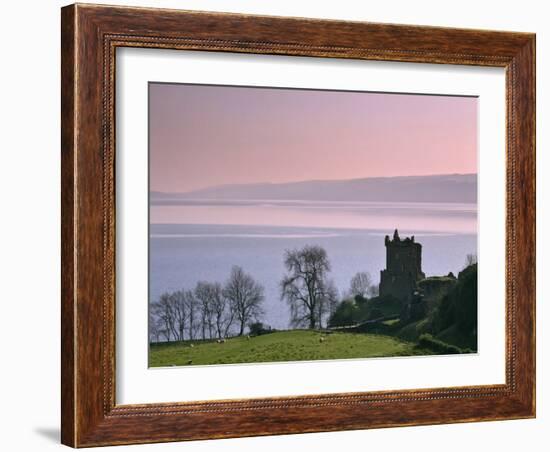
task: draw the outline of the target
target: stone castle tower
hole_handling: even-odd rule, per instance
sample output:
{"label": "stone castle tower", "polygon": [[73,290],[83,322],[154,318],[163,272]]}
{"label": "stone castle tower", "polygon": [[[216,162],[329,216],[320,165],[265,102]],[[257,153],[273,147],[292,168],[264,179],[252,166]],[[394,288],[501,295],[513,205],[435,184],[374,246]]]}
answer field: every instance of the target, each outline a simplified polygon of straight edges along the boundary
{"label": "stone castle tower", "polygon": [[392,241],[387,234],[385,238],[386,254],[386,269],[381,271],[381,277],[379,291],[380,296],[390,295],[402,301],[409,301],[415,289],[418,281],[426,278],[421,268],[421,257],[422,247],[420,243],[415,243],[414,236],[401,240],[396,228]]}

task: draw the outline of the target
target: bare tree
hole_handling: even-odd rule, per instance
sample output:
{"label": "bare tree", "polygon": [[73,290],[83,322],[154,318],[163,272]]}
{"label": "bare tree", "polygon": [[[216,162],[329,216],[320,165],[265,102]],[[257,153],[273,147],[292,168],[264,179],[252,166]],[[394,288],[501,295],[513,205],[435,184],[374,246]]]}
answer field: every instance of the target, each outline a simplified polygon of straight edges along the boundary
{"label": "bare tree", "polygon": [[215,327],[218,339],[221,339],[224,335],[225,329],[226,311],[228,304],[227,300],[223,295],[223,291],[222,287],[220,283],[216,282],[217,283],[211,283],[211,304]]}
{"label": "bare tree", "polygon": [[199,302],[195,296],[194,292],[190,290],[186,290],[184,293],[184,301],[186,306],[188,319],[188,323],[189,339],[192,340],[195,338],[195,334],[198,326],[197,322],[197,318],[199,315]]}
{"label": "bare tree", "polygon": [[368,295],[371,297],[371,298],[379,296],[379,286],[378,284],[374,284],[370,287]]}
{"label": "bare tree", "polygon": [[340,299],[338,290],[335,285],[332,279],[329,283],[328,291],[329,309],[329,317],[335,312],[341,300]]}
{"label": "bare tree", "polygon": [[204,281],[199,281],[195,288],[194,295],[199,302],[200,308],[202,339],[211,338],[213,337],[214,324],[213,319],[213,310],[212,301],[213,297],[212,292],[212,287],[211,283]]}
{"label": "bare tree", "polygon": [[328,320],[333,313],[335,312],[339,301],[338,291],[332,279],[326,282],[325,290],[319,300],[318,307],[317,317],[318,321],[318,326],[321,330],[324,324],[328,323]]}
{"label": "bare tree", "polygon": [[149,308],[148,318],[149,340],[151,342],[159,342],[160,338],[163,333],[162,323],[159,318],[156,314],[157,308],[157,303],[152,303]]}
{"label": "bare tree", "polygon": [[242,268],[238,266],[233,266],[229,278],[224,287],[223,294],[229,301],[232,311],[239,326],[239,336],[243,336],[245,327],[250,321],[256,319],[264,313],[261,306],[264,299],[264,288],[254,280],[252,276],[244,272]]}
{"label": "bare tree", "polygon": [[175,339],[178,341],[183,341],[185,338],[185,331],[187,323],[188,314],[184,291],[182,289],[171,294],[169,299],[170,307],[173,315],[174,331]]}
{"label": "bare tree", "polygon": [[477,264],[477,254],[471,253],[473,254],[467,254],[466,257],[464,268],[468,267],[471,265]]}
{"label": "bare tree", "polygon": [[208,311],[205,317],[207,323],[211,323],[216,335],[219,339],[226,337],[233,323],[234,317],[234,313],[231,308],[229,300],[225,296],[221,284],[217,282],[213,283],[207,282],[202,282],[197,286],[198,296],[204,305]]}
{"label": "bare tree", "polygon": [[170,299],[172,295],[169,293],[164,293],[159,297],[159,301],[153,304],[153,311],[154,315],[158,318],[162,325],[162,328],[167,341],[170,341],[172,336],[176,337],[177,335],[175,327],[175,320],[174,313],[172,308]]}
{"label": "bare tree", "polygon": [[291,323],[297,326],[306,325],[311,329],[322,328],[323,317],[331,310],[331,302],[337,295],[334,285],[326,279],[331,269],[330,263],[325,249],[319,246],[307,245],[301,249],[286,250],[284,263],[288,273],[281,281],[281,299],[286,299],[291,311]]}
{"label": "bare tree", "polygon": [[366,298],[371,295],[373,286],[371,275],[367,272],[357,272],[352,278],[350,282],[350,287],[349,291],[351,297],[360,296]]}

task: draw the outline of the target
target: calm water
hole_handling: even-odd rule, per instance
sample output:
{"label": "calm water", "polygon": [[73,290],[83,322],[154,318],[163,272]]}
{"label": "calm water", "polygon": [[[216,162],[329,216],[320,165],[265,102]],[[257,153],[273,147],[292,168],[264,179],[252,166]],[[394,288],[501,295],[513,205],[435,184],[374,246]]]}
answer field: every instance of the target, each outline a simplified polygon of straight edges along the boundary
{"label": "calm water", "polygon": [[477,221],[476,206],[471,204],[403,203],[373,203],[242,201],[225,202],[198,200],[188,200],[177,205],[163,206],[151,205],[150,250],[150,297],[155,301],[162,292],[194,287],[198,280],[225,281],[233,265],[240,265],[264,286],[266,298],[264,304],[265,322],[276,328],[288,328],[289,312],[287,304],[279,299],[279,281],[284,273],[283,256],[285,250],[312,244],[323,246],[327,250],[332,266],[331,276],[340,292],[347,290],[351,278],[357,271],[368,271],[378,284],[380,271],[385,265],[384,236],[399,227],[401,237],[413,234],[423,246],[423,271],[428,275],[441,275],[453,270],[455,274],[462,268],[467,254],[477,252]]}

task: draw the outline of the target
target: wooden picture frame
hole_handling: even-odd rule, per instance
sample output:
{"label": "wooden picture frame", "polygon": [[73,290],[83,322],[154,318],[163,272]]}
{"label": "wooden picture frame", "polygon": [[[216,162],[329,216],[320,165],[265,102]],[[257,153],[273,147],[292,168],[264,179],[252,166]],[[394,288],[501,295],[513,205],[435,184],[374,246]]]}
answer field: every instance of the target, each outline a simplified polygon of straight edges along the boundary
{"label": "wooden picture frame", "polygon": [[[535,417],[535,34],[228,14],[76,4],[62,8],[62,370],[62,443],[76,447],[189,440],[493,420]],[[115,122],[115,51],[119,46],[248,53],[501,67],[506,69],[506,384],[499,385],[317,395],[309,396],[119,406],[115,402]]]}

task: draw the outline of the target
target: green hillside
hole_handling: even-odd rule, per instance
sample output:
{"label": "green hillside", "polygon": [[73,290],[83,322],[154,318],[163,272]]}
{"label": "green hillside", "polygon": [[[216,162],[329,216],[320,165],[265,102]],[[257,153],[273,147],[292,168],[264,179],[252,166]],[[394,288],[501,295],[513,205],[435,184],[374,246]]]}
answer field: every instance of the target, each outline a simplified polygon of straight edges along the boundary
{"label": "green hillside", "polygon": [[396,338],[381,335],[337,332],[326,334],[309,330],[292,330],[275,332],[255,337],[238,337],[227,339],[225,343],[218,343],[214,341],[188,341],[157,344],[152,344],[150,348],[149,366],[154,367],[167,366],[270,362],[382,357],[432,354],[433,352],[420,349],[413,344]]}

